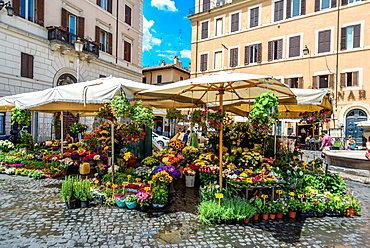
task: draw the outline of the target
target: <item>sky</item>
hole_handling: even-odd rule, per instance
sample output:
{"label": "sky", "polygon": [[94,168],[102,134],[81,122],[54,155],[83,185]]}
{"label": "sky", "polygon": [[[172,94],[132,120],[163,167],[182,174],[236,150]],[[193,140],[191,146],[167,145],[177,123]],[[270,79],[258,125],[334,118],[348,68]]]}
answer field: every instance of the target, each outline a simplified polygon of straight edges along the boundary
{"label": "sky", "polygon": [[194,0],[144,0],[144,20],[143,55],[143,66],[148,67],[160,65],[162,60],[166,60],[166,64],[173,63],[174,57],[178,56],[184,67],[189,67],[191,52],[191,22],[187,17],[189,14],[189,9],[194,9]]}

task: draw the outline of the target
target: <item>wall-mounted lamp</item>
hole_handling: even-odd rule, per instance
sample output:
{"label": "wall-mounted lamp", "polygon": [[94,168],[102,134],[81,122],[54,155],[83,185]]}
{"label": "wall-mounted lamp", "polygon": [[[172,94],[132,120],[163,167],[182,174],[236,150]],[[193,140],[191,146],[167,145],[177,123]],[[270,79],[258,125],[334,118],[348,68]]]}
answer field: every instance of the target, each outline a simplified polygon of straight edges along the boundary
{"label": "wall-mounted lamp", "polygon": [[79,82],[80,66],[80,54],[82,53],[84,45],[84,43],[78,36],[77,40],[74,41],[74,45],[75,49],[78,54],[77,59],[77,82]]}
{"label": "wall-mounted lamp", "polygon": [[303,50],[303,54],[306,55],[310,54],[309,53],[309,50],[306,44]]}
{"label": "wall-mounted lamp", "polygon": [[7,9],[7,13],[9,16],[13,16],[14,14],[14,9],[11,5],[10,1],[9,1],[5,3],[4,2],[3,0],[0,0],[0,10],[2,10],[5,5],[6,11]]}

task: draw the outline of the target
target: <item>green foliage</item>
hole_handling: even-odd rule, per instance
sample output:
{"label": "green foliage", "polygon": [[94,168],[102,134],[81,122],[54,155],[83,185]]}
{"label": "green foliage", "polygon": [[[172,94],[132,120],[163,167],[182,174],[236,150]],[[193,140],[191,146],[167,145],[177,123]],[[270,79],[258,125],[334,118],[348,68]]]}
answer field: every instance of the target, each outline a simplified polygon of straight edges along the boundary
{"label": "green foliage", "polygon": [[136,102],[131,108],[131,120],[135,123],[140,125],[144,125],[148,127],[152,127],[154,124],[154,118],[153,110],[149,107],[143,107],[141,102]]}
{"label": "green foliage", "polygon": [[171,120],[172,119],[183,119],[183,115],[182,115],[180,110],[178,110],[175,108],[168,108],[166,109],[167,115],[166,113],[166,118]]}
{"label": "green foliage", "polygon": [[197,217],[201,222],[203,224],[210,225],[215,222],[219,222],[221,218],[220,217],[222,213],[223,209],[221,208],[219,208],[217,201],[213,200],[208,200],[210,201],[202,201],[198,207],[198,210],[199,214]]}
{"label": "green foliage", "polygon": [[160,164],[159,160],[155,159],[157,158],[150,157],[146,157],[146,158],[142,160],[142,164],[143,164],[150,167],[157,166]]}
{"label": "green foliage", "polygon": [[337,174],[327,173],[329,174],[314,176],[307,176],[303,178],[303,185],[301,186],[305,187],[310,186],[311,188],[316,189],[322,192],[327,191],[331,192],[332,194],[341,195],[345,195],[346,191],[346,184],[344,180],[338,175]]}
{"label": "green foliage", "polygon": [[87,201],[88,200],[92,197],[90,189],[91,183],[89,180],[83,180],[85,181],[77,182],[74,186],[74,190],[75,198],[83,201]]}
{"label": "green foliage", "polygon": [[269,131],[271,128],[273,123],[275,123],[275,119],[279,116],[277,97],[272,93],[274,92],[267,92],[259,95],[255,100],[255,102],[249,115],[250,118],[253,124],[253,126],[259,129]]}
{"label": "green foliage", "polygon": [[124,97],[122,96],[115,96],[111,102],[111,106],[113,113],[114,117],[117,119],[120,117],[126,117],[130,115],[131,111],[130,112],[131,108],[129,101]]}
{"label": "green foliage", "polygon": [[192,124],[196,124],[201,122],[202,114],[202,110],[198,109],[193,111],[190,113],[190,121]]}
{"label": "green foliage", "polygon": [[27,109],[23,109],[19,107],[17,107],[12,109],[12,117],[11,115],[12,123],[11,122],[12,126],[14,124],[17,122],[19,124],[23,124],[27,126],[31,125],[30,124],[31,118],[31,112]]}
{"label": "green foliage", "polygon": [[74,177],[70,176],[67,176],[63,182],[62,185],[61,192],[61,196],[64,201],[67,202],[71,200],[76,199],[75,194],[74,188],[76,183],[77,184],[80,180],[81,182],[81,177],[79,176]]}
{"label": "green foliage", "polygon": [[28,133],[22,133],[20,140],[20,144],[15,145],[20,148],[21,147],[25,147],[31,149],[35,148],[34,147],[34,142],[35,144],[32,134]]}
{"label": "green foliage", "polygon": [[152,203],[155,204],[160,204],[165,205],[168,201],[168,190],[166,188],[160,187],[154,187],[152,191],[152,195],[153,195],[152,199]]}

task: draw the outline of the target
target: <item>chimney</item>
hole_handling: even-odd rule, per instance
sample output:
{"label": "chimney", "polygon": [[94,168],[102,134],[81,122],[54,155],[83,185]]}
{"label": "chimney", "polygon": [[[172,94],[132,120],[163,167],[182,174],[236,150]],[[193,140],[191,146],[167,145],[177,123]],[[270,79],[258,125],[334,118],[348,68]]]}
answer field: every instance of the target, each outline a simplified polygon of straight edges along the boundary
{"label": "chimney", "polygon": [[161,62],[161,66],[165,66],[166,64],[165,60],[162,60]]}
{"label": "chimney", "polygon": [[179,60],[177,55],[176,57],[175,55],[174,60],[174,64],[177,65],[178,65]]}

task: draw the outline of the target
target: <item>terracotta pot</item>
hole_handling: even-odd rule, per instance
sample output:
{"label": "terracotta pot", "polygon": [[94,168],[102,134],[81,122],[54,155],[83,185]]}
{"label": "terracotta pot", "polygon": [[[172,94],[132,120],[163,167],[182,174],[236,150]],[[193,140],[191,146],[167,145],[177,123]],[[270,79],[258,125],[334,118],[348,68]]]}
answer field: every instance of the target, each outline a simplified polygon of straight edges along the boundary
{"label": "terracotta pot", "polygon": [[276,214],[270,214],[269,217],[269,219],[274,220],[276,218]]}
{"label": "terracotta pot", "polygon": [[259,218],[259,214],[255,214],[253,217],[254,220],[258,220]]}
{"label": "terracotta pot", "polygon": [[262,219],[264,220],[268,220],[269,216],[269,214],[262,214]]}
{"label": "terracotta pot", "polygon": [[129,167],[132,167],[136,162],[136,158],[128,160],[128,162],[127,162]]}
{"label": "terracotta pot", "polygon": [[276,214],[276,217],[280,219],[283,218],[284,214],[283,216],[283,213],[279,212]]}
{"label": "terracotta pot", "polygon": [[296,212],[288,212],[288,217],[290,218],[294,218],[292,219],[296,218]]}
{"label": "terracotta pot", "polygon": [[354,210],[356,209],[351,208],[347,208],[346,213],[347,216],[354,216],[356,211]]}
{"label": "terracotta pot", "polygon": [[249,223],[250,222],[250,218],[245,218],[244,221],[244,223]]}

